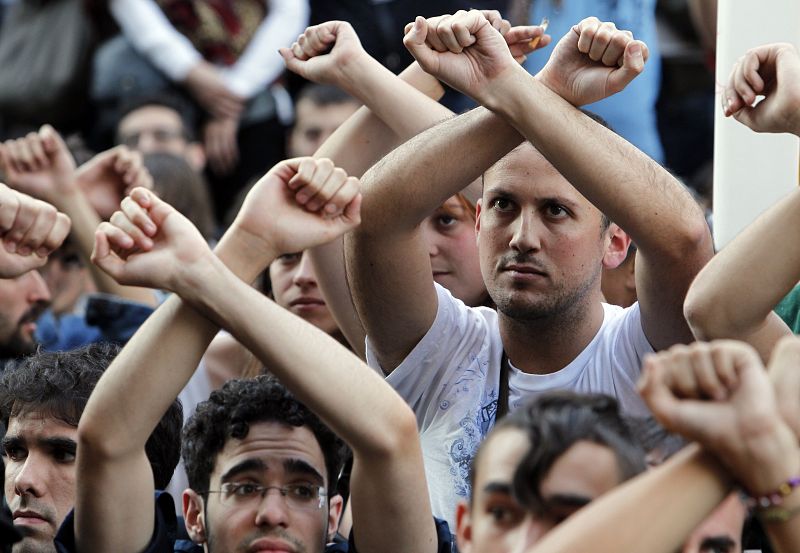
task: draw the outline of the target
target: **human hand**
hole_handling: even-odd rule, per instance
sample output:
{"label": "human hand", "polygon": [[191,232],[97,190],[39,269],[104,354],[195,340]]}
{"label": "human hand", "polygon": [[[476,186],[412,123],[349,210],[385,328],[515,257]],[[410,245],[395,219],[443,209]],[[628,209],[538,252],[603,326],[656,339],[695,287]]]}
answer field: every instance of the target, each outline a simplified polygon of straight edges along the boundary
{"label": "human hand", "polygon": [[193,286],[193,280],[202,272],[197,269],[198,265],[213,255],[203,237],[190,221],[171,206],[157,197],[152,191],[144,188],[136,188],[120,203],[120,210],[114,213],[109,222],[102,222],[96,231],[92,262],[108,274],[120,284],[170,290],[182,295]]}
{"label": "human hand", "polygon": [[639,385],[640,392],[656,418],[667,429],[699,442],[717,457],[752,495],[767,494],[796,473],[798,439],[778,414],[773,387],[756,351],[744,343],[732,341],[717,341],[710,343],[695,343],[688,346],[679,345],[645,359],[642,378]]}
{"label": "human hand", "polygon": [[49,254],[60,246],[70,231],[71,221],[65,214],[59,212],[51,205],[14,190],[0,183],[0,236],[4,245],[0,249],[0,278],[14,278],[44,265]]}
{"label": "human hand", "polygon": [[648,47],[641,41],[635,40],[629,31],[618,30],[613,23],[600,21],[594,17],[590,17],[573,26],[555,47],[545,67],[536,75],[537,79],[576,107],[598,101],[621,91],[638,75],[642,72],[649,55]]}
{"label": "human hand", "polygon": [[187,75],[184,82],[192,95],[205,110],[213,116],[220,119],[230,118],[238,120],[244,109],[245,99],[230,91],[222,77],[213,65],[202,60],[192,68]]}
{"label": "human hand", "polygon": [[774,349],[768,364],[768,373],[773,384],[776,396],[777,407],[783,419],[792,429],[800,440],[800,339],[796,336],[787,336],[780,341]]}
{"label": "human hand", "polygon": [[[512,27],[508,20],[503,19],[499,11],[495,10],[479,10],[492,26],[502,35],[517,63],[523,63],[527,55],[533,51],[546,47],[551,41],[551,36],[545,34],[546,27],[540,25],[534,26],[520,26]],[[451,15],[448,14],[434,17],[425,20],[428,30],[426,41],[430,46],[440,52],[446,52],[448,48],[439,37],[437,30],[440,24],[445,22]],[[410,23],[405,26],[404,34],[408,34],[416,23]]]}
{"label": "human hand", "polygon": [[141,154],[124,146],[118,146],[95,156],[77,169],[75,176],[76,182],[100,217],[105,221],[114,213],[122,200],[133,188],[140,187],[149,189],[153,187],[152,177],[144,165]]}
{"label": "human hand", "polygon": [[505,39],[481,12],[477,10],[461,11],[451,16],[444,16],[427,20],[419,16],[404,37],[404,45],[427,72],[480,102],[482,96],[490,82],[512,69],[519,69]]}
{"label": "human hand", "polygon": [[367,61],[374,61],[363,48],[357,35],[351,25],[344,21],[331,21],[308,27],[289,48],[280,48],[279,52],[289,70],[313,82],[335,85],[350,91],[357,85],[358,78],[352,76],[351,72],[364,66]]}
{"label": "human hand", "polygon": [[[733,69],[728,83],[721,97],[724,114],[730,116],[755,131],[776,133],[787,132],[800,135],[800,55],[795,47],[788,43],[776,43],[758,47],[750,50],[738,60]],[[754,105],[757,95],[762,95],[766,98]]]}
{"label": "human hand", "polygon": [[231,175],[239,160],[239,152],[237,138],[238,120],[229,118],[225,119],[211,119],[204,128],[204,143],[206,154],[210,168],[217,176]]}
{"label": "human hand", "polygon": [[226,234],[237,235],[239,243],[249,244],[252,255],[257,257],[264,266],[280,255],[297,252],[328,242],[360,224],[360,204],[359,181],[354,177],[348,177],[344,170],[338,168],[328,159],[306,158],[288,159],[278,164],[259,180],[247,196],[239,213]]}
{"label": "human hand", "polygon": [[44,125],[38,133],[29,133],[26,137],[7,141],[0,146],[0,164],[10,186],[19,191],[55,205],[65,195],[75,189],[75,162],[61,136],[49,125]]}

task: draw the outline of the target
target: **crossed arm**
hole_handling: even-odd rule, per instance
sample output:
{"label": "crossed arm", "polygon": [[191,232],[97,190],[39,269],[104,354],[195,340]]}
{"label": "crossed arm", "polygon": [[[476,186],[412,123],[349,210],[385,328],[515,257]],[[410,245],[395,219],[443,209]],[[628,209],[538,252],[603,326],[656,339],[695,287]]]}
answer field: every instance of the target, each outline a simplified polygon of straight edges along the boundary
{"label": "crossed arm", "polygon": [[[695,335],[702,340],[729,338],[746,341],[758,350],[763,360],[767,360],[780,338],[792,332],[772,310],[800,279],[800,242],[794,239],[800,232],[800,195],[796,189],[768,210],[716,255],[700,273],[688,292],[684,311]],[[800,56],[794,46],[787,44],[770,44],[750,50],[735,64],[725,90],[721,97],[725,113],[757,132],[787,132],[800,136]],[[771,245],[782,244],[781,255],[777,255]],[[764,100],[753,107],[757,94],[766,96]],[[754,266],[758,268],[757,278],[753,270]]]}
{"label": "crossed arm", "polygon": [[[352,178],[325,192],[325,179],[316,182],[312,176],[321,163],[308,158],[280,163],[250,192],[241,212],[213,255],[188,220],[147,192],[139,189],[122,205],[128,222],[120,225],[105,224],[98,233],[95,261],[121,281],[162,286],[178,294],[160,307],[123,350],[101,380],[91,398],[79,428],[78,495],[76,506],[76,531],[80,551],[138,551],[147,544],[153,529],[152,480],[144,453],[144,442],[165,408],[185,385],[219,324],[226,327],[279,377],[293,393],[322,417],[354,450],[354,466],[351,485],[357,542],[364,551],[431,551],[437,539],[428,500],[414,414],[386,383],[331,338],[272,303],[245,284],[280,253],[301,250],[333,238],[358,222],[359,189]],[[326,196],[339,214],[328,218],[308,211],[294,201],[295,196],[306,187]],[[141,248],[141,236],[150,222],[156,226],[152,248]],[[359,399],[343,411],[339,398],[356,394]],[[281,217],[262,217],[265,208],[274,209]],[[125,513],[119,512],[121,498],[125,498]],[[118,474],[132,475],[120,482]],[[202,310],[214,323],[194,310]],[[296,176],[312,174],[309,180]],[[389,516],[394,524],[384,525]]]}

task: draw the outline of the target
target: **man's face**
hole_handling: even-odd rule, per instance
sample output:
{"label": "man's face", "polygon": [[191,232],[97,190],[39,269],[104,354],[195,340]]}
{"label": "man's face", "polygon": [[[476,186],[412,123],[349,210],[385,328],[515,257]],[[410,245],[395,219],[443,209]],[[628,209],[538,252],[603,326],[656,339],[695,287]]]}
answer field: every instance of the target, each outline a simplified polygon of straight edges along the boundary
{"label": "man's face", "polygon": [[602,214],[573,187],[531,146],[527,144],[515,150],[486,173],[483,197],[479,206],[477,226],[481,269],[488,292],[502,313],[513,319],[532,320],[558,315],[571,308],[578,309],[600,299],[599,285],[603,259],[608,243],[606,234],[601,231]]}
{"label": "man's face", "polygon": [[39,270],[52,296],[50,307],[56,316],[72,312],[81,296],[93,287],[87,270],[78,253],[70,248],[63,251],[63,248],[50,255],[47,263]]}
{"label": "man's face", "polygon": [[14,525],[24,536],[23,540],[13,546],[13,553],[35,553],[56,551],[52,542],[59,527],[74,505],[75,491],[75,460],[77,428],[57,419],[33,411],[11,418],[6,435],[3,440],[3,453],[5,457],[5,497],[12,513]]}
{"label": "man's face", "polygon": [[741,553],[742,549],[741,541],[743,528],[747,512],[746,507],[737,494],[733,493],[712,512],[692,533],[682,549],[682,553]]}
{"label": "man's face", "polygon": [[117,142],[128,146],[145,154],[150,153],[168,153],[182,157],[185,157],[188,146],[184,124],[179,113],[172,109],[165,106],[149,105],[135,110],[129,113],[119,122],[117,130]]}
{"label": "man's face", "polygon": [[454,296],[469,305],[479,305],[485,300],[486,291],[480,270],[475,233],[475,220],[472,213],[457,196],[452,196],[431,215],[425,219],[421,226],[428,246],[434,280],[449,290]]}
{"label": "man's face", "polygon": [[296,119],[295,124],[289,136],[288,149],[290,157],[312,156],[325,140],[360,107],[356,102],[347,102],[324,105],[318,105],[308,99],[302,99],[296,106]]}
{"label": "man's face", "polygon": [[476,553],[482,551],[505,553],[522,550],[535,543],[554,527],[583,506],[619,484],[618,467],[614,453],[607,447],[588,442],[577,442],[557,459],[540,484],[540,493],[544,501],[543,513],[532,513],[516,501],[512,493],[512,480],[517,467],[530,447],[526,433],[518,429],[504,429],[489,437],[490,443],[485,444],[478,459],[471,505],[461,504],[458,508],[458,547],[464,553]]}
{"label": "man's face", "polygon": [[317,283],[315,273],[309,255],[305,252],[282,255],[269,266],[269,273],[273,296],[277,304],[290,311],[329,334],[337,333],[338,328],[330,312],[327,307]]}
{"label": "man's face", "polygon": [[47,286],[39,273],[34,270],[13,279],[0,279],[0,357],[17,357],[35,352],[36,345],[34,337],[36,326],[35,322],[50,302],[50,296]]}
{"label": "man's face", "polygon": [[[197,517],[203,535],[192,535],[196,541],[204,541],[209,553],[232,553],[262,551],[284,551],[294,553],[321,553],[330,534],[335,532],[341,503],[325,501],[321,509],[318,502],[299,507],[275,489],[270,489],[264,497],[257,495],[246,500],[234,498],[223,499],[223,493],[209,493],[204,514],[194,517],[186,512],[187,526],[191,531],[192,521]],[[308,427],[291,427],[273,422],[251,424],[247,437],[242,440],[230,438],[218,456],[209,482],[211,490],[219,490],[227,483],[243,483],[279,487],[295,484],[304,484],[327,487],[324,458],[318,442]]]}

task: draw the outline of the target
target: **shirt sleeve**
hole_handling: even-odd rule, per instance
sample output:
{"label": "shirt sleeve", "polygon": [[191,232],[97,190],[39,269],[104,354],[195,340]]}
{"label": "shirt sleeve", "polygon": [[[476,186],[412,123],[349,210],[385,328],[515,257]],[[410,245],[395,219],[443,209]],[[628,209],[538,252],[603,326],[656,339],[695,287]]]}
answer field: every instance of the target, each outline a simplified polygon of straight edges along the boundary
{"label": "shirt sleeve", "polygon": [[201,61],[202,57],[187,38],[175,29],[164,14],[153,0],[111,0],[109,7],[112,14],[125,36],[135,49],[172,81],[181,81],[185,79],[191,68]]}
{"label": "shirt sleeve", "polygon": [[308,23],[310,15],[308,0],[272,0],[269,4],[269,13],[256,31],[242,55],[233,66],[220,69],[223,78],[231,91],[246,98],[250,98],[265,88],[282,74],[285,68],[282,58],[277,52],[278,48],[290,46],[305,29]]}

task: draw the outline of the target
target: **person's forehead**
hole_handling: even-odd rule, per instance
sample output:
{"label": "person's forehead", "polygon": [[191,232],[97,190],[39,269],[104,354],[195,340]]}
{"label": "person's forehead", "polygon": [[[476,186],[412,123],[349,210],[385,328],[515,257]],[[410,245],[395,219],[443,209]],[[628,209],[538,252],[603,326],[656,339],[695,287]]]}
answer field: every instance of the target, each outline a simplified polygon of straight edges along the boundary
{"label": "person's forehead", "polygon": [[619,466],[615,454],[609,447],[588,441],[579,441],[566,450],[553,464],[540,484],[540,495],[545,498],[556,495],[583,497],[593,499],[616,486],[619,482]]}
{"label": "person's forehead", "polygon": [[9,418],[9,422],[6,434],[6,438],[19,438],[27,440],[33,440],[44,438],[60,437],[75,440],[77,436],[77,428],[59,419],[48,414],[33,410],[23,410],[19,414]]}
{"label": "person's forehead", "polygon": [[320,126],[320,127],[332,124],[337,126],[342,123],[353,113],[359,108],[359,104],[355,102],[344,102],[320,105],[307,98],[301,100],[296,107],[296,127]]}
{"label": "person's forehead", "polygon": [[561,196],[590,205],[580,192],[576,189],[532,146],[526,143],[513,151],[499,161],[486,172],[484,178],[484,198],[486,193],[501,189],[528,197],[557,197]]}
{"label": "person's forehead", "polygon": [[156,128],[164,129],[165,128],[179,130],[183,130],[183,122],[179,113],[173,109],[166,106],[156,105],[147,105],[132,111],[124,116],[119,124],[119,132],[123,133]]}
{"label": "person's forehead", "polygon": [[492,433],[483,445],[477,460],[473,493],[480,495],[485,487],[498,484],[511,485],[516,469],[529,449],[530,442],[525,432],[516,428],[502,428]]}
{"label": "person's forehead", "polygon": [[296,427],[274,422],[260,422],[250,424],[247,436],[243,439],[229,438],[221,452],[218,454],[211,480],[216,482],[233,468],[247,461],[258,461],[267,473],[283,474],[286,461],[299,461],[307,464],[325,477],[326,473],[324,457],[319,443],[311,430],[307,426]]}

